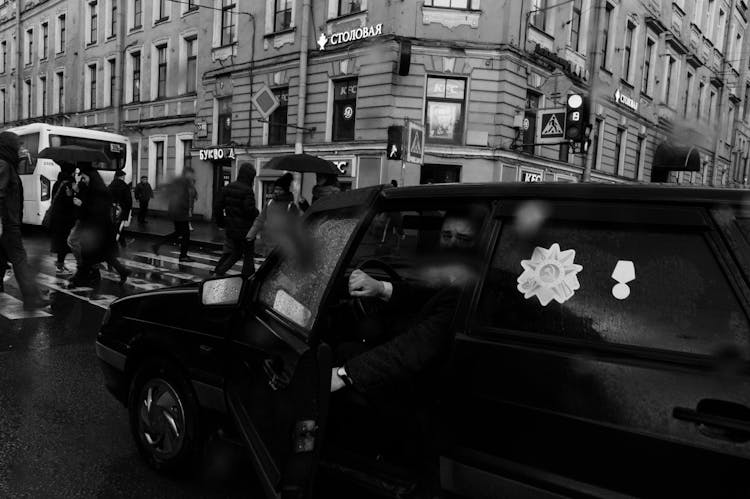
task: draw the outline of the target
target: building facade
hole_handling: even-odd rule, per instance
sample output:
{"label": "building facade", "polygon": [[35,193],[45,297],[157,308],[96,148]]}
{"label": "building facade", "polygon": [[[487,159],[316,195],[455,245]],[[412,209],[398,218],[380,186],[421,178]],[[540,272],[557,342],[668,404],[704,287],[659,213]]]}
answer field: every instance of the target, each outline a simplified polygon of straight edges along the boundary
{"label": "building facade", "polygon": [[[342,186],[355,188],[398,180],[400,186],[434,182],[569,181],[629,182],[663,180],[657,158],[663,146],[693,146],[700,156],[698,171],[666,171],[667,181],[706,185],[747,186],[750,134],[747,9],[745,0],[638,0],[515,1],[511,0],[421,0],[417,2],[378,2],[371,0],[211,0],[175,2],[161,0],[17,1],[0,5],[0,120],[7,126],[30,120],[108,129],[128,135],[134,144],[134,178],[145,174],[157,189],[156,209],[165,209],[159,187],[189,164],[196,170],[199,199],[194,213],[210,219],[215,193],[236,175],[239,163],[251,161],[259,172],[256,190],[261,206],[279,173],[263,167],[274,156],[303,151],[333,160],[341,171]],[[555,140],[539,145],[538,134],[557,130],[547,118],[560,111],[570,91],[591,96],[592,145],[586,157]],[[409,121],[425,126],[424,165],[387,159],[387,127]],[[265,120],[250,99],[267,85],[281,105]],[[309,199],[315,176],[296,176],[295,189]]]}

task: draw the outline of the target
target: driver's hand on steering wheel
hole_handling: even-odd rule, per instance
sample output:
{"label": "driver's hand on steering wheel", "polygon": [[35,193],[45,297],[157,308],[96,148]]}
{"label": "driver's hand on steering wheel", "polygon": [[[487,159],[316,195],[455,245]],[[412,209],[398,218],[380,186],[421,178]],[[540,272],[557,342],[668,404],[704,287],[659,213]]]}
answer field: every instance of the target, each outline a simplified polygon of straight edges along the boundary
{"label": "driver's hand on steering wheel", "polygon": [[373,278],[366,273],[360,270],[354,270],[350,276],[348,288],[351,296],[361,298],[379,298],[386,301],[390,299],[392,292],[392,284],[377,280]]}

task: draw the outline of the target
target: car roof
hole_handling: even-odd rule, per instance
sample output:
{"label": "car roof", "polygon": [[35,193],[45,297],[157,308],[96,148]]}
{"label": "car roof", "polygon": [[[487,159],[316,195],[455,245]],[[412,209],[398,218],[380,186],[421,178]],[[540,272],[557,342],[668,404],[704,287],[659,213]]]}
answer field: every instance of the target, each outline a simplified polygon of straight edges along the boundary
{"label": "car roof", "polygon": [[382,195],[387,199],[402,200],[422,198],[451,198],[550,199],[592,201],[622,201],[665,202],[683,204],[742,204],[750,206],[750,190],[701,187],[687,187],[664,184],[621,184],[536,182],[538,183],[507,182],[472,184],[467,183],[435,184],[384,189]]}

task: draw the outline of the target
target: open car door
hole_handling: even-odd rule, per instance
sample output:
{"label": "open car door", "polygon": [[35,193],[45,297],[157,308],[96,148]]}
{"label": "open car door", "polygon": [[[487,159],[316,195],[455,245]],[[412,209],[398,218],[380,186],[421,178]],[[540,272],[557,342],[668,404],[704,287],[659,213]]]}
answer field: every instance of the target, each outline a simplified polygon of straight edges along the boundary
{"label": "open car door", "polygon": [[332,283],[341,271],[343,259],[366,220],[381,188],[344,192],[318,202],[306,215],[303,228],[285,235],[289,240],[279,242],[286,250],[277,250],[258,272],[244,318],[227,332],[228,349],[226,398],[228,408],[238,426],[243,439],[249,447],[263,488],[269,498],[293,498],[309,496],[321,449],[329,401],[332,358],[329,346],[316,340],[315,327],[320,305],[325,302]]}

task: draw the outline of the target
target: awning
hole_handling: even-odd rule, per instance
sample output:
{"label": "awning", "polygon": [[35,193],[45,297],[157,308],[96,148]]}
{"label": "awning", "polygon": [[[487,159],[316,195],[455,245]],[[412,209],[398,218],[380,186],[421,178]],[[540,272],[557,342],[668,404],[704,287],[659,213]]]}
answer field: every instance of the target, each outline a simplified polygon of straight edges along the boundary
{"label": "awning", "polygon": [[699,151],[694,147],[688,147],[680,146],[664,142],[657,147],[654,155],[653,168],[656,169],[682,171],[700,171],[701,161]]}

